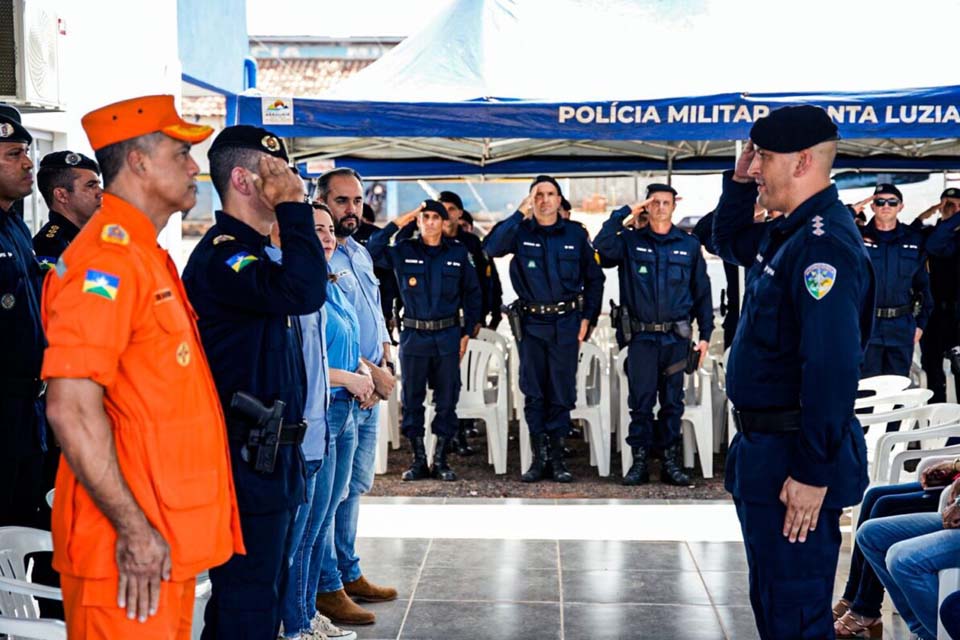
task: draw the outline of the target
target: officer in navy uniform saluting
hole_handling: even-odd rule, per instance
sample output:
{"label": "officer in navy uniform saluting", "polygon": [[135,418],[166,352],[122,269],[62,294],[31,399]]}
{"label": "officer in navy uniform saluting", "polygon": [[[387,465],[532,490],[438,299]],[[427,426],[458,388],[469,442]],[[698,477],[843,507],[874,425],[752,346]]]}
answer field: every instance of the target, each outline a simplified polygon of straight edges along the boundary
{"label": "officer in navy uniform saluting", "polygon": [[[699,364],[706,354],[713,326],[711,288],[699,240],[671,224],[678,192],[667,184],[652,184],[647,187],[647,199],[632,208],[625,206],[613,212],[595,239],[595,249],[605,261],[618,265],[622,308],[619,316],[619,341],[629,345],[627,371],[630,388],[628,398],[631,411],[630,431],[627,441],[632,450],[633,464],[622,482],[628,486],[649,482],[648,457],[654,444],[662,451],[661,479],[669,485],[688,486],[692,483],[681,467],[681,419],[683,412],[683,382],[691,347],[692,330],[691,321],[696,318],[699,331]],[[653,409],[659,396],[660,408],[655,423]]]}
{"label": "officer in navy uniform saluting", "polygon": [[[280,624],[278,591],[287,570],[285,543],[297,509],[306,501],[305,461],[300,447],[305,431],[306,376],[298,316],[316,312],[326,301],[327,262],[314,226],[313,208],[304,201],[303,182],[290,168],[283,143],[266,129],[243,125],[224,128],[208,150],[211,178],[225,209],[215,213],[216,220],[191,255],[183,275],[187,295],[198,316],[198,329],[226,418],[232,468],[247,555],[235,555],[225,564],[210,570],[213,594],[206,608],[203,638],[276,638]],[[279,225],[283,264],[272,261],[267,252],[272,225]]]}
{"label": "officer in navy uniform saluting", "polygon": [[[781,108],[756,121],[734,172],[726,172],[714,223],[715,244],[722,258],[747,268],[743,310],[728,362],[726,381],[738,431],[728,452],[726,486],[733,496],[741,524],[749,569],[751,604],[762,639],[833,638],[831,600],[841,539],[839,520],[842,508],[859,503],[868,482],[864,436],[854,412],[860,369],[874,320],[875,276],[861,236],[829,177],[839,138],[837,128],[825,111],[812,105]],[[753,224],[754,206],[759,192],[759,205],[785,214],[768,224]]]}
{"label": "officer in navy uniform saluting", "polygon": [[874,327],[865,356],[862,372],[863,378],[885,374],[909,376],[915,344],[920,340],[933,308],[933,302],[923,246],[923,238],[920,231],[898,221],[897,216],[904,206],[901,192],[893,184],[877,184],[870,204],[875,216],[860,230],[875,271],[877,295]]}
{"label": "officer in navy uniform saluting", "polygon": [[[412,465],[403,473],[402,480],[411,481],[432,477],[448,481],[456,480],[456,475],[447,462],[447,455],[453,448],[458,429],[456,410],[460,388],[460,360],[464,354],[470,337],[476,333],[481,320],[482,296],[474,265],[466,248],[455,239],[444,237],[443,226],[448,219],[447,209],[439,201],[427,200],[419,207],[401,216],[370,237],[366,247],[377,265],[395,270],[404,307],[400,338],[400,361],[403,374],[402,397],[402,433],[410,440],[413,453]],[[428,464],[424,441],[425,397],[428,382],[432,389],[436,412],[431,428],[437,439],[432,468]],[[413,239],[414,221],[419,226],[420,236]]]}
{"label": "officer in navy uniform saluting", "polygon": [[534,179],[528,196],[513,215],[497,224],[484,240],[485,251],[494,258],[514,253],[510,266],[511,281],[519,299],[511,312],[515,338],[519,342],[520,387],[525,397],[524,415],[530,432],[534,460],[521,479],[525,482],[537,482],[548,474],[557,482],[570,482],[574,479],[563,461],[563,439],[570,427],[570,413],[576,403],[576,374],[579,358],[579,343],[588,337],[591,321],[599,315],[604,279],[597,255],[583,226],[564,220],[559,213],[562,194],[557,180],[542,174]]}
{"label": "officer in navy uniform saluting", "polygon": [[96,161],[82,154],[67,150],[49,153],[41,160],[37,174],[38,188],[49,210],[48,221],[33,238],[33,242],[36,258],[43,271],[51,269],[66,248],[101,205],[103,191],[100,180],[100,170]]}

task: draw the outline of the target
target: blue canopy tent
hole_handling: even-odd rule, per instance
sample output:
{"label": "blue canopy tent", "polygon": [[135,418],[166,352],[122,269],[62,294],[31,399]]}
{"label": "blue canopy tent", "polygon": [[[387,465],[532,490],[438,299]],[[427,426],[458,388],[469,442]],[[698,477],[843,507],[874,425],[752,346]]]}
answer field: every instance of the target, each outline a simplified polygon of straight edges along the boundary
{"label": "blue canopy tent", "polygon": [[[844,71],[841,63],[861,47],[854,38],[839,38],[855,23],[857,31],[888,33],[893,22],[901,33],[911,33],[913,22],[924,27],[923,56],[929,60],[949,51],[953,37],[945,27],[944,4],[922,4],[892,15],[874,0],[832,4],[812,0],[801,7],[772,3],[719,3],[714,0],[688,0],[675,3],[614,0],[559,0],[548,5],[507,0],[457,0],[422,30],[322,99],[247,95],[239,96],[238,121],[268,127],[286,139],[305,176],[333,162],[349,165],[371,178],[502,176],[548,172],[558,175],[604,175],[646,172],[711,172],[731,166],[737,142],[745,138],[754,120],[780,105],[808,103],[825,107],[838,124],[842,138],[837,168],[900,170],[960,169],[960,86],[938,86],[943,71],[906,61],[903,43],[871,51],[869,68]],[[768,49],[750,39],[745,60],[729,27],[742,19],[753,25],[791,25],[791,30],[816,29],[817,39],[800,48],[802,56],[779,54],[775,38]],[[825,26],[815,10],[818,3],[829,6],[834,20]],[[828,76],[837,82],[867,88],[831,90],[822,79]],[[733,86],[755,87],[764,93],[719,91]],[[931,88],[869,89],[921,86],[925,81]]]}

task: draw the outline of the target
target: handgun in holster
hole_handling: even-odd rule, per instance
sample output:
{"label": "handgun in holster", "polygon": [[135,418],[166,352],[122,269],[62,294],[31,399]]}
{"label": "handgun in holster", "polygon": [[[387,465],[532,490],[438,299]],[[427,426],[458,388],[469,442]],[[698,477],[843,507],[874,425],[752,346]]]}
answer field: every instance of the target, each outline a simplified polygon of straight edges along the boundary
{"label": "handgun in holster", "polygon": [[912,297],[911,302],[913,306],[912,312],[913,318],[919,317],[921,312],[924,299],[923,293],[915,291],[916,292],[912,292]]}
{"label": "handgun in holster", "polygon": [[502,312],[506,315],[510,329],[518,346],[522,338],[522,322],[521,303],[517,300],[510,304],[501,306]]}
{"label": "handgun in holster", "polygon": [[692,332],[692,327],[689,321],[683,320],[674,323],[674,333],[679,337],[685,340],[687,344],[687,350],[684,359],[668,366],[663,372],[664,376],[669,376],[682,371],[687,374],[691,374],[696,372],[699,366],[700,358],[700,354],[696,349],[696,344],[691,340]]}
{"label": "handgun in holster", "polygon": [[611,299],[609,300],[611,325],[617,332],[617,340],[618,348],[621,349],[630,343],[632,336],[632,328],[629,314],[624,305],[618,305]]}
{"label": "handgun in holster", "polygon": [[270,473],[274,470],[280,443],[281,432],[283,425],[283,412],[285,405],[284,401],[276,400],[271,407],[267,407],[255,397],[242,391],[236,391],[232,397],[231,402],[231,410],[255,425],[249,431],[246,448],[256,452],[253,466],[255,471],[261,473]]}

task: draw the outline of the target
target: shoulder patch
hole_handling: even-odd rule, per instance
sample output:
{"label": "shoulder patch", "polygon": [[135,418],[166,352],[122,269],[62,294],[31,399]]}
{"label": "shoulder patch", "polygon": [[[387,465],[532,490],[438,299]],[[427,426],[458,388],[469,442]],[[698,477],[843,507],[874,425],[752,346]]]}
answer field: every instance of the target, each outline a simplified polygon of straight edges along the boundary
{"label": "shoulder patch", "polygon": [[119,286],[119,277],[110,273],[99,271],[92,269],[87,269],[82,287],[83,292],[103,297],[111,301],[116,299]]}
{"label": "shoulder patch", "polygon": [[826,296],[832,288],[835,282],[837,275],[837,269],[828,263],[813,263],[804,270],[803,276],[806,289],[815,300],[819,300]]}
{"label": "shoulder patch", "polygon": [[229,258],[225,261],[228,266],[236,272],[238,273],[250,264],[257,261],[257,257],[245,251],[240,251]]}
{"label": "shoulder patch", "polygon": [[234,236],[226,234],[222,234],[215,237],[212,242],[213,246],[216,246],[222,243],[235,240]]}
{"label": "shoulder patch", "polygon": [[39,265],[41,271],[45,272],[53,268],[56,263],[57,259],[51,256],[43,256],[37,255],[36,258]]}
{"label": "shoulder patch", "polygon": [[103,227],[100,237],[103,242],[124,246],[129,244],[129,236],[125,229],[120,224],[108,224]]}

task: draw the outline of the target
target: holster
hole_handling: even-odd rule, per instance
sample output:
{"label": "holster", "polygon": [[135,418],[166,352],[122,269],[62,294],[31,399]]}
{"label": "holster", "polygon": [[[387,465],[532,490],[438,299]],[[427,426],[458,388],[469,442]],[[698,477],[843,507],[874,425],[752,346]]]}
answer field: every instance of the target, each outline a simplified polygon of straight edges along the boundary
{"label": "holster", "polygon": [[691,374],[696,372],[699,366],[700,353],[695,350],[696,344],[692,341],[687,343],[688,348],[684,359],[668,366],[663,372],[664,377],[668,377],[682,371],[687,374]]}
{"label": "holster", "polygon": [[278,450],[281,443],[281,432],[283,428],[283,420],[282,416],[285,403],[279,400],[275,401],[272,407],[267,407],[255,397],[239,390],[232,397],[230,407],[232,411],[255,425],[248,433],[245,445],[246,450],[255,451],[255,456],[253,464],[254,470],[259,473],[272,473],[275,467]]}
{"label": "holster", "polygon": [[[609,301],[610,309],[611,326],[616,330],[618,348],[621,349],[628,345],[632,338],[632,328],[628,313],[623,305],[617,305],[612,299]],[[626,322],[623,321],[626,317]]]}
{"label": "holster", "polygon": [[522,338],[522,309],[520,300],[517,300],[510,304],[501,306],[502,312],[506,315],[510,329],[518,346]]}

